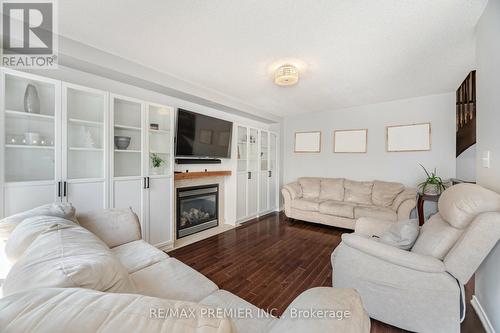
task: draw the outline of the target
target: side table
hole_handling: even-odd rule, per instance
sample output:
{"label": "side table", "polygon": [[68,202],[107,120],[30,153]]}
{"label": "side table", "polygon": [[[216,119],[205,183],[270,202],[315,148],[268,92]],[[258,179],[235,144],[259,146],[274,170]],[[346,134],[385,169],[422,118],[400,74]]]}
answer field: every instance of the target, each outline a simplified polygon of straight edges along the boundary
{"label": "side table", "polygon": [[440,195],[434,195],[420,194],[419,192],[417,202],[417,209],[419,221],[419,225],[421,226],[423,225],[425,221],[424,212],[424,202],[427,201],[434,202],[438,202]]}

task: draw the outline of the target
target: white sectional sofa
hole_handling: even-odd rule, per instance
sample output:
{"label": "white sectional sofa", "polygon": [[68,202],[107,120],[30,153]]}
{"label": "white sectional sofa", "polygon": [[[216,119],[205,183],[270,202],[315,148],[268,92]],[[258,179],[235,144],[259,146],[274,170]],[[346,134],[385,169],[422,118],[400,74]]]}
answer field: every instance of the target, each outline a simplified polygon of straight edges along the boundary
{"label": "white sectional sofa", "polygon": [[[13,264],[2,286],[4,295],[0,301],[0,332],[157,332],[240,332],[244,333],[275,332],[370,332],[370,321],[356,291],[352,289],[312,288],[295,299],[280,319],[264,315],[261,310],[230,292],[220,289],[209,279],[183,263],[141,240],[140,224],[135,214],[130,209],[120,210],[112,209],[76,217],[71,205],[52,204],[0,220],[0,237],[6,240],[5,253]],[[301,310],[317,309],[328,312],[326,318],[313,319],[294,316]],[[348,311],[349,315],[340,320],[338,311]],[[227,310],[224,315],[214,309]]]}
{"label": "white sectional sofa", "polygon": [[290,218],[350,229],[354,229],[356,219],[363,217],[368,217],[392,221],[408,219],[412,210],[416,205],[416,189],[405,188],[403,184],[393,182],[377,181],[356,181],[340,178],[326,178],[304,177],[286,185],[281,190],[284,200],[285,215]]}

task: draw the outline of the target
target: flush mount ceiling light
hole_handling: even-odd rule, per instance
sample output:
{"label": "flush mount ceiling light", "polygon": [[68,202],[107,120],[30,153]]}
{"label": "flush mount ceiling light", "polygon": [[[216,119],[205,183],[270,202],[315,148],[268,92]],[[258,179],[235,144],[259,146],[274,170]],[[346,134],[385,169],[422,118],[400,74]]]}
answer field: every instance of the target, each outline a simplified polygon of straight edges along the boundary
{"label": "flush mount ceiling light", "polygon": [[277,68],[275,72],[274,80],[275,84],[276,84],[280,86],[289,86],[293,85],[297,83],[299,79],[299,73],[297,67],[288,63]]}

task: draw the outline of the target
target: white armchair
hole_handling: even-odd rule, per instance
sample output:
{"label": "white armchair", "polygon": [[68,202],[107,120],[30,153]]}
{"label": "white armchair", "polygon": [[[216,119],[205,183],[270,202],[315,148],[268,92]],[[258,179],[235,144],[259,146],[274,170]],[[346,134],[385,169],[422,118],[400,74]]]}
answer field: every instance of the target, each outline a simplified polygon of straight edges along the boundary
{"label": "white armchair", "polygon": [[360,294],[370,317],[404,329],[419,332],[459,332],[465,309],[463,301],[463,286],[471,277],[481,263],[500,239],[500,195],[476,185],[470,184],[460,184],[447,189],[441,196],[438,205],[440,211],[421,227],[420,234],[410,252],[381,243],[370,237],[374,235],[379,236],[394,222],[387,222],[370,219],[359,219],[356,224],[355,233],[342,235],[342,242],[332,254],[333,286],[340,288],[355,288]]}

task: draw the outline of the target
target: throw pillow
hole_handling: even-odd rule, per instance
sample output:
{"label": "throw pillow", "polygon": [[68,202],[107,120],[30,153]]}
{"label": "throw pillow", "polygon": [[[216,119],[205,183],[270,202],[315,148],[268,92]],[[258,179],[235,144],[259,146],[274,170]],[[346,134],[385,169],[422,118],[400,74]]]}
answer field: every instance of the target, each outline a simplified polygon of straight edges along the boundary
{"label": "throw pillow", "polygon": [[398,221],[389,227],[384,233],[380,235],[379,241],[385,244],[400,248],[400,249],[407,250],[411,249],[415,242],[418,236],[419,232],[419,227],[417,219],[410,219],[408,220]]}

